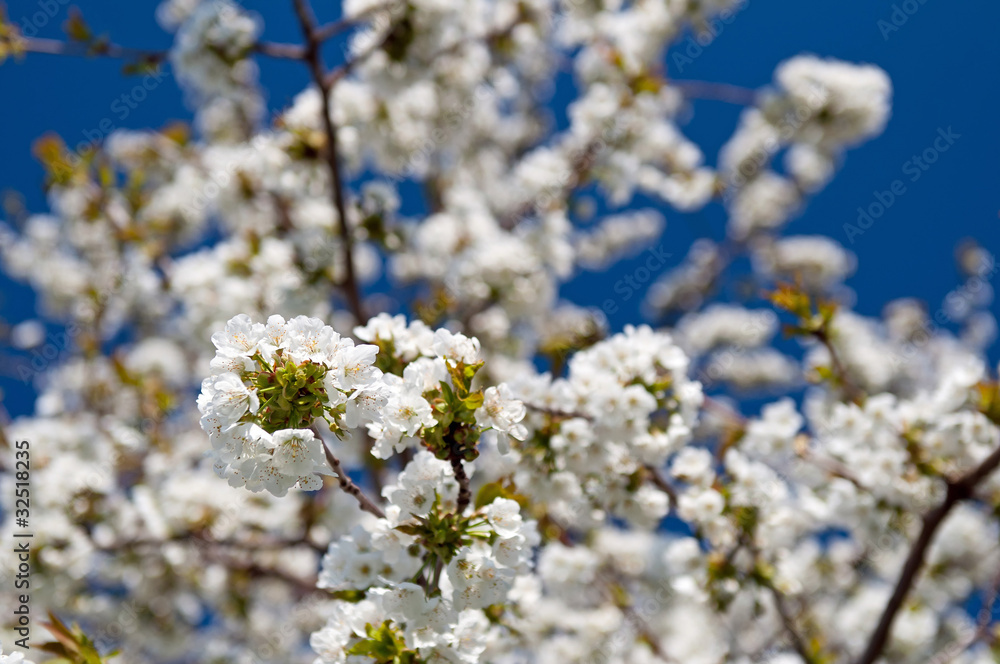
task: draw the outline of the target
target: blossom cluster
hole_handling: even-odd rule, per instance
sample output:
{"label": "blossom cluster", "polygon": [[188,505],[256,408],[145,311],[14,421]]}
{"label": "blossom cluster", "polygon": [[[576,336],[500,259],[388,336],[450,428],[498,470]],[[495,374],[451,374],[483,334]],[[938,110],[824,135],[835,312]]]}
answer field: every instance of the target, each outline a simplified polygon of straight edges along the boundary
{"label": "blossom cluster", "polygon": [[[464,446],[463,458],[472,452],[480,431],[489,430],[504,441],[510,434],[524,438],[524,409],[503,384],[470,394],[468,383],[480,366],[478,340],[441,329],[433,333],[419,321],[408,327],[403,318],[382,314],[356,330],[357,337],[379,343],[358,345],[318,319],[300,316],[287,322],[279,315],[271,316],[266,323],[255,323],[244,313],[230,320],[224,329],[211,336],[217,352],[211,363],[213,375],[203,381],[198,401],[202,428],[210,435],[218,473],[233,486],[284,496],[292,486],[312,491],[322,485],[317,475],[333,473],[325,457],[323,439],[312,423],[323,421],[336,435],[351,430],[366,429],[373,439],[372,455],[384,459],[413,445],[421,439]],[[472,433],[463,439],[455,439],[460,430],[450,427],[443,442],[441,429],[464,415]],[[454,450],[438,446],[438,451],[446,456]],[[382,348],[381,366],[375,362]]]}
{"label": "blossom cluster", "polygon": [[418,654],[422,661],[478,662],[489,640],[495,640],[502,630],[491,626],[508,599],[517,575],[530,570],[533,549],[540,541],[534,522],[522,519],[518,502],[501,496],[466,512],[456,511],[455,495],[457,487],[450,465],[421,450],[384,492],[389,502],[385,519],[355,527],[351,534],[331,544],[323,560],[317,586],[351,597],[364,597],[361,601],[338,600],[325,627],[312,635],[311,643],[322,662],[346,662],[349,655],[367,654],[405,658],[405,654]]}

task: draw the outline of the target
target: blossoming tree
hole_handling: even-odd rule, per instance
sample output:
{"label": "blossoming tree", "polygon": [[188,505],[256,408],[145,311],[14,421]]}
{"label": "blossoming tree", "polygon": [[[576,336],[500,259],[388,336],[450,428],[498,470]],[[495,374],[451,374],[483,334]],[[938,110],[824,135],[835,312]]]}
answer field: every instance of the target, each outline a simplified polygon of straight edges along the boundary
{"label": "blossoming tree", "polygon": [[[306,0],[290,0],[303,40],[294,44],[268,42],[259,18],[223,0],[165,0],[156,16],[176,37],[169,53],[138,51],[96,37],[75,13],[65,42],[27,37],[11,22],[0,23],[0,57],[40,57],[36,53],[122,58],[137,76],[168,66],[195,108],[194,126],[115,133],[76,153],[52,137],[39,141],[51,210],[0,225],[2,268],[35,288],[48,315],[66,325],[67,355],[38,375],[36,413],[3,424],[3,443],[30,442],[33,506],[32,603],[52,614],[47,650],[62,661],[167,662],[482,663],[899,664],[996,662],[1000,492],[1000,396],[984,352],[991,336],[985,276],[995,271],[992,255],[972,243],[959,252],[967,282],[945,311],[960,330],[947,331],[914,300],[893,301],[876,320],[850,312],[843,283],[854,257],[831,238],[785,235],[785,226],[833,176],[847,149],[881,132],[890,111],[891,83],[880,69],[802,55],[782,63],[768,88],[756,91],[672,78],[665,52],[672,42],[739,11],[741,0],[466,0],[346,0],[341,21],[319,25]],[[725,241],[700,240],[647,290],[648,324],[610,332],[597,302],[568,302],[558,293],[579,271],[602,269],[660,236],[663,209],[690,211],[719,203],[729,214]],[[677,124],[692,99],[708,95],[747,106],[713,167]],[[299,60],[313,79],[290,106],[268,121],[255,63],[260,57]],[[540,90],[564,62],[572,68],[576,89],[565,130],[552,130]],[[400,212],[403,182],[421,183],[428,213],[415,218]],[[718,295],[748,258],[753,292],[743,301]],[[16,532],[12,471],[3,475],[4,539]],[[347,59],[333,66],[323,59],[323,43],[348,35]],[[584,188],[602,199],[596,221],[572,203]],[[5,646],[19,638],[4,594]],[[38,342],[24,324],[10,338],[26,350]],[[4,556],[4,577],[13,578],[18,560]],[[384,269],[394,290],[377,293]],[[658,209],[636,209],[638,193]],[[792,341],[774,340],[781,322]]]}

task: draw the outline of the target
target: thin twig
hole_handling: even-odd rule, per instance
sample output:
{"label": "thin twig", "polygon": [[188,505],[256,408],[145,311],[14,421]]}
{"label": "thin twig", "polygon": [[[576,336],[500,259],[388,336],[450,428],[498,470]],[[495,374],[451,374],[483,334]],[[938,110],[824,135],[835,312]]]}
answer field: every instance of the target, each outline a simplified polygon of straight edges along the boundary
{"label": "thin twig", "polygon": [[706,409],[715,411],[730,420],[731,424],[737,428],[745,428],[749,420],[746,417],[726,404],[706,394],[703,398],[703,404]]}
{"label": "thin twig", "polygon": [[302,579],[276,568],[265,566],[253,561],[249,562],[242,562],[237,560],[236,556],[228,555],[222,550],[214,549],[206,549],[202,551],[206,560],[222,564],[231,570],[242,571],[253,577],[270,577],[278,579],[294,587],[301,596],[316,592],[315,581]]}
{"label": "thin twig", "polygon": [[[604,582],[604,590],[609,598],[620,611],[635,631],[636,635],[647,644],[655,657],[669,664],[674,661],[661,647],[659,639],[646,622],[633,603],[628,599],[622,584],[617,581],[613,573],[600,573],[596,576]],[[620,592],[616,592],[616,588],[621,588]]]}
{"label": "thin twig", "polygon": [[353,247],[350,226],[349,228],[338,157],[338,145],[337,130],[333,122],[331,100],[331,83],[327,82],[327,78],[320,51],[322,41],[317,38],[314,15],[306,0],[293,0],[302,31],[306,41],[303,60],[308,64],[312,78],[320,93],[322,105],[322,120],[327,139],[325,158],[330,173],[333,203],[339,217],[338,227],[343,247],[344,259],[344,277],[342,286],[350,308],[358,324],[362,324],[366,321],[353,259]]}
{"label": "thin twig", "polygon": [[565,411],[537,405],[525,402],[524,404],[526,408],[549,416],[554,419],[575,419],[577,418],[592,421],[593,418],[583,413],[575,411]]}
{"label": "thin twig", "polygon": [[[18,47],[25,52],[76,57],[101,57],[117,59],[131,59],[147,64],[159,64],[167,59],[168,50],[148,50],[131,48],[114,43],[99,42],[92,44],[44,38],[32,38],[17,36]],[[263,55],[280,59],[303,60],[306,48],[301,45],[271,42],[258,42],[253,47],[254,51]]]}
{"label": "thin twig", "polygon": [[806,664],[815,664],[816,658],[810,653],[805,641],[796,628],[794,620],[788,608],[785,596],[772,583],[768,582],[765,585],[771,593],[775,602],[775,606],[781,620],[783,627],[789,638],[794,649]]}
{"label": "thin twig", "polygon": [[101,546],[94,544],[96,551],[115,553],[123,550],[130,551],[141,548],[161,549],[167,542],[176,542],[192,546],[207,560],[221,563],[231,570],[245,572],[253,576],[264,576],[279,579],[296,588],[299,593],[303,595],[315,592],[315,579],[304,579],[287,573],[277,568],[269,567],[252,560],[247,561],[245,556],[262,551],[271,552],[287,551],[291,547],[301,544],[309,547],[321,554],[325,549],[307,542],[295,542],[278,539],[269,540],[265,542],[247,542],[235,540],[215,539],[203,532],[186,531],[160,539],[137,539]]}
{"label": "thin twig", "polygon": [[[346,76],[357,66],[384,48],[394,36],[394,26],[390,25],[382,39],[372,44],[368,48],[349,59],[326,75],[326,82],[330,87]],[[466,36],[440,49],[428,57],[428,62],[432,62],[445,55],[452,54],[468,44],[484,41],[495,41],[508,36],[522,21],[520,15],[515,21],[501,28],[484,34]]]}
{"label": "thin twig", "polygon": [[990,627],[993,623],[992,616],[1000,591],[1000,570],[998,570],[993,582],[989,593],[983,606],[980,610],[976,630],[962,645],[954,646],[942,655],[932,660],[932,664],[947,664],[963,653],[967,651],[989,634]]}
{"label": "thin twig", "polygon": [[368,18],[372,15],[382,11],[390,11],[404,4],[396,0],[390,0],[383,3],[371,6],[360,12],[354,16],[334,21],[318,27],[315,30],[316,37],[319,41],[323,42],[355,26]]}
{"label": "thin twig", "polygon": [[813,332],[813,336],[823,344],[830,356],[832,367],[837,376],[846,396],[857,405],[862,405],[865,392],[859,387],[855,383],[842,362],[829,334],[825,328]]}
{"label": "thin twig", "polygon": [[676,509],[679,503],[679,500],[677,491],[656,468],[650,465],[646,465],[645,468],[651,483],[662,491],[668,496],[671,509]]}
{"label": "thin twig", "polygon": [[[846,480],[860,490],[866,493],[871,493],[871,489],[862,483],[850,470],[844,463],[832,458],[815,454],[808,446],[808,437],[803,435],[798,438],[793,448],[799,458],[808,463],[834,477]],[[798,440],[802,440],[802,444],[798,444]]]}
{"label": "thin twig", "polygon": [[543,197],[553,200],[557,198],[561,200],[567,198],[584,180],[597,158],[598,154],[606,148],[606,144],[600,140],[595,140],[590,142],[579,151],[574,159],[570,174],[566,181],[553,191],[551,187],[545,189],[536,196],[528,200],[515,210],[500,219],[500,226],[506,230],[511,230],[517,226],[525,219],[539,210],[540,202]]}
{"label": "thin twig", "polygon": [[26,52],[77,57],[94,57],[127,58],[135,59],[151,64],[162,62],[167,56],[167,51],[153,51],[130,48],[111,43],[101,43],[92,45],[81,42],[70,42],[53,39],[18,36],[17,40],[19,48]]}
{"label": "thin twig", "polygon": [[305,49],[302,45],[296,44],[292,44],[265,42],[261,42],[254,45],[254,51],[263,55],[280,59],[285,59],[300,60],[304,59]]}
{"label": "thin twig", "polygon": [[691,80],[670,80],[668,85],[678,88],[686,97],[707,100],[713,100],[743,106],[752,106],[756,102],[757,94],[755,90],[729,84]]}
{"label": "thin twig", "polygon": [[303,546],[310,548],[319,553],[325,552],[326,548],[303,539],[291,540],[281,538],[253,539],[216,539],[207,534],[205,530],[186,530],[161,538],[142,538],[122,541],[106,546],[94,546],[101,551],[111,552],[123,549],[131,549],[139,547],[162,547],[167,543],[174,542],[185,543],[193,541],[198,541],[222,547],[232,548],[247,551],[287,551],[290,547]]}
{"label": "thin twig", "polygon": [[365,50],[351,57],[340,65],[324,75],[324,84],[327,88],[331,88],[339,81],[345,77],[357,66],[372,56],[386,45],[393,34],[390,28],[386,33],[381,40],[371,45]]}
{"label": "thin twig", "polygon": [[336,474],[340,488],[345,492],[353,496],[358,502],[362,509],[380,518],[385,518],[385,514],[353,481],[343,469],[339,460],[333,454],[327,445],[323,441],[323,448],[328,463]]}
{"label": "thin twig", "polygon": [[857,664],[873,664],[880,656],[888,641],[894,619],[901,608],[923,565],[926,554],[938,529],[955,506],[972,497],[976,486],[1000,466],[1000,446],[975,469],[957,480],[948,482],[946,498],[941,504],[924,516],[922,529],[911,549],[901,572],[892,595],[881,616],[879,622]]}
{"label": "thin twig", "polygon": [[437,558],[433,575],[430,582],[430,586],[432,590],[438,589],[440,584],[441,574],[443,569],[444,563],[443,559]]}

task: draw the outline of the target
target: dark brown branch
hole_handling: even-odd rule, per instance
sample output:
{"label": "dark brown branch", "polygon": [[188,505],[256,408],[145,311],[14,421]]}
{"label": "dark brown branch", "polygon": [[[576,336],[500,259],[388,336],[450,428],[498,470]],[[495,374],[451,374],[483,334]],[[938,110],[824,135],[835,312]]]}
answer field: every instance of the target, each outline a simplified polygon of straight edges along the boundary
{"label": "dark brown branch", "polygon": [[449,459],[452,466],[455,477],[459,485],[459,492],[457,500],[457,513],[460,515],[464,513],[471,501],[470,479],[465,470],[462,458],[455,454],[450,454]]}
{"label": "dark brown branch", "polygon": [[339,485],[342,490],[355,498],[362,509],[380,518],[385,518],[384,512],[352,481],[347,473],[342,467],[340,461],[333,454],[327,445],[323,441],[323,448],[328,463],[336,474]]}
{"label": "dark brown branch", "polygon": [[857,664],[873,664],[880,656],[888,641],[894,620],[916,580],[923,565],[926,554],[938,529],[955,506],[972,497],[976,486],[1000,466],[1000,446],[976,468],[959,479],[947,483],[946,499],[937,507],[924,516],[922,529],[906,560],[892,595],[882,614],[878,624]]}
{"label": "dark brown branch", "polygon": [[343,247],[344,259],[344,279],[341,285],[351,310],[358,324],[364,324],[366,320],[355,270],[351,232],[348,222],[338,157],[338,145],[337,130],[333,122],[331,100],[331,83],[327,81],[327,77],[320,51],[322,41],[317,37],[315,19],[307,0],[293,0],[297,16],[306,42],[302,59],[308,64],[312,78],[320,93],[322,105],[322,121],[327,140],[325,159],[330,173],[333,203],[339,217],[338,227]]}

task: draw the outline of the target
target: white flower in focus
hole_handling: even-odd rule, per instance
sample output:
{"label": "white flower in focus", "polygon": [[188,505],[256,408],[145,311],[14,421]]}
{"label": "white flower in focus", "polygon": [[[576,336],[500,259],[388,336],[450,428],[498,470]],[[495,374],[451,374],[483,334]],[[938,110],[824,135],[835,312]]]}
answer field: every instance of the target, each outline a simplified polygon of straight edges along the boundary
{"label": "white flower in focus", "polygon": [[319,469],[327,467],[323,448],[323,442],[315,436],[310,429],[287,429],[275,432],[270,438],[273,444],[272,461],[275,468],[284,474],[300,476],[310,474]]}
{"label": "white flower in focus", "polygon": [[456,556],[447,566],[447,572],[453,586],[453,602],[456,609],[461,611],[467,608],[484,608],[491,605],[503,603],[513,581],[514,573],[511,569],[499,566],[488,554],[480,551],[468,551]]}
{"label": "white flower in focus", "polygon": [[474,337],[470,338],[460,333],[452,333],[444,328],[440,328],[434,334],[432,348],[434,353],[445,358],[468,365],[479,361],[480,341]]}
{"label": "white flower in focus", "polygon": [[330,361],[331,371],[327,374],[337,387],[344,390],[354,390],[370,385],[381,376],[381,372],[374,364],[378,351],[378,346],[366,344],[357,346],[351,345],[345,345],[337,350]]}
{"label": "white flower in focus", "polygon": [[328,360],[327,353],[328,347],[339,341],[339,336],[330,326],[326,325],[319,319],[302,316],[298,316],[288,322],[283,340],[286,344],[288,355],[297,363],[309,361],[319,364],[323,364]]}
{"label": "white flower in focus", "polygon": [[218,350],[219,354],[226,357],[248,357],[256,351],[258,342],[264,337],[264,325],[257,323],[253,323],[249,315],[241,314],[234,317],[228,321],[224,330],[212,334],[211,340]]}
{"label": "white flower in focus", "polygon": [[510,538],[516,536],[520,531],[523,523],[520,513],[520,505],[515,501],[510,499],[498,498],[491,503],[485,510],[485,515],[493,530],[502,538]]}
{"label": "white flower in focus", "polygon": [[525,426],[519,423],[525,418],[526,408],[522,402],[514,398],[510,389],[505,383],[495,387],[489,387],[484,392],[484,401],[482,406],[475,411],[476,422],[481,426],[494,429],[497,433],[497,443],[502,453],[509,452],[508,435],[523,441],[527,436],[527,430]]}
{"label": "white flower in focus", "polygon": [[434,427],[437,422],[433,416],[431,406],[419,393],[410,390],[395,393],[389,399],[382,413],[385,424],[399,430],[404,436],[415,436],[422,427]]}
{"label": "white flower in focus", "polygon": [[202,382],[202,391],[198,399],[199,410],[206,416],[214,416],[219,419],[223,431],[236,424],[246,412],[255,413],[260,405],[256,392],[248,389],[237,375],[229,373],[208,377]]}
{"label": "white flower in focus", "polygon": [[288,328],[283,317],[279,315],[271,315],[264,326],[263,332],[261,338],[258,343],[258,348],[264,358],[268,361],[273,361],[274,353],[279,349],[287,348],[289,343]]}
{"label": "white flower in focus", "polygon": [[395,585],[392,589],[379,588],[371,591],[372,596],[376,598],[387,617],[400,623],[414,621],[424,614],[428,602],[423,588],[413,583],[404,582]]}
{"label": "white flower in focus", "polygon": [[346,405],[344,422],[348,428],[357,428],[372,422],[380,422],[383,410],[388,402],[388,390],[383,383],[373,383],[355,390],[346,401]]}
{"label": "white flower in focus", "polygon": [[448,462],[437,458],[428,451],[421,449],[407,465],[405,469],[397,478],[397,484],[386,486],[383,490],[383,496],[400,509],[399,520],[406,520],[413,516],[427,516],[437,496],[443,500],[450,491],[449,484],[454,483],[452,466]]}

